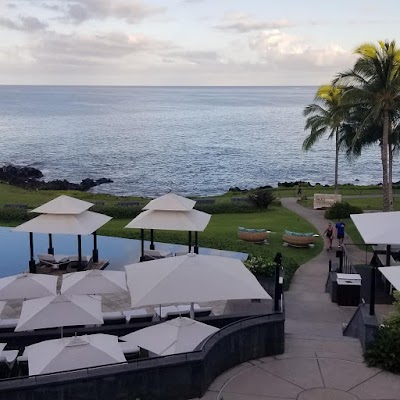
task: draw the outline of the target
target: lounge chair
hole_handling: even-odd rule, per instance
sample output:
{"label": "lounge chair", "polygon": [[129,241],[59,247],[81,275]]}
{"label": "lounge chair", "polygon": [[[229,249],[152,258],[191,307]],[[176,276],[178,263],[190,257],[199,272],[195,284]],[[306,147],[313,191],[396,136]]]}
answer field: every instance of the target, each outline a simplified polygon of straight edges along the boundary
{"label": "lounge chair", "polygon": [[102,314],[104,322],[104,325],[116,325],[125,324],[126,322],[126,318],[122,313],[121,311],[116,311],[114,312],[103,312]]}
{"label": "lounge chair", "polygon": [[[197,317],[202,317],[211,315],[212,307],[202,307],[195,303],[194,306],[194,316]],[[179,305],[178,304],[177,309],[182,312],[187,312],[187,310],[190,314],[190,304],[186,305]]]}
{"label": "lounge chair", "polygon": [[146,259],[147,260],[152,260],[164,258],[173,256],[174,255],[170,252],[164,252],[157,250],[145,250],[144,252],[144,256]]}
{"label": "lounge chair", "polygon": [[56,269],[65,270],[68,266],[70,262],[70,260],[68,256],[62,255],[42,254],[38,254],[39,263],[42,265],[46,265],[50,266],[54,269]]}
{"label": "lounge chair", "polygon": [[82,264],[83,265],[79,266],[79,256],[77,255],[69,255],[68,258],[70,262],[70,267],[73,268],[78,268],[86,269],[90,268],[91,265],[93,261],[91,256],[82,255],[81,258]]}
{"label": "lounge chair", "polygon": [[153,320],[154,314],[152,313],[148,313],[145,308],[141,308],[139,309],[135,309],[123,311],[122,314],[125,316],[127,324],[128,323],[145,322],[149,322]]}
{"label": "lounge chair", "polygon": [[128,342],[119,342],[119,344],[126,359],[128,361],[136,359],[140,357],[140,348]]}
{"label": "lounge chair", "polygon": [[0,319],[0,332],[14,332],[19,320],[17,319]]}
{"label": "lounge chair", "polygon": [[175,315],[175,317],[180,315],[180,312],[176,306],[162,306],[161,309],[161,315],[160,312],[160,307],[155,307],[154,310],[158,317],[159,316],[161,318],[166,318],[168,314],[169,315]]}

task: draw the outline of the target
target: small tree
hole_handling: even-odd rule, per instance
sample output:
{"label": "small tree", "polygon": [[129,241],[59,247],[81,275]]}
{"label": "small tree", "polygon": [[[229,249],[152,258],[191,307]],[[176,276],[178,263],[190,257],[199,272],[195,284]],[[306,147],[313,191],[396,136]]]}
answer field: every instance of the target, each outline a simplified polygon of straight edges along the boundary
{"label": "small tree", "polygon": [[272,190],[270,189],[260,189],[248,195],[248,197],[252,204],[258,209],[267,209],[275,200],[275,196]]}

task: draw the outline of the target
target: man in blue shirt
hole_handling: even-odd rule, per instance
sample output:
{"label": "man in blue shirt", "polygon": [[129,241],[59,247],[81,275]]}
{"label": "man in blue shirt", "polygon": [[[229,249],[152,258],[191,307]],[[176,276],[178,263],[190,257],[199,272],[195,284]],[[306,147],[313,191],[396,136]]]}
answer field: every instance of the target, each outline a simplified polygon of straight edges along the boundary
{"label": "man in blue shirt", "polygon": [[336,235],[338,239],[339,244],[339,248],[342,244],[344,239],[345,233],[345,223],[340,220],[342,219],[339,219],[335,226],[336,230]]}

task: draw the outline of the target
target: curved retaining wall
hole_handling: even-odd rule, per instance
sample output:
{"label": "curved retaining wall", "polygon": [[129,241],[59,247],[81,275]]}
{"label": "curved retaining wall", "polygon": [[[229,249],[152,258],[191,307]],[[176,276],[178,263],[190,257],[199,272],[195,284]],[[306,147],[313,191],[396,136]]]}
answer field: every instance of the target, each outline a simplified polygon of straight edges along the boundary
{"label": "curved retaining wall", "polygon": [[284,353],[284,314],[277,313],[246,318],[226,326],[206,340],[193,352],[161,357],[142,359],[128,363],[39,376],[11,379],[0,381],[0,399],[15,400],[100,400],[120,399],[118,400],[172,399],[177,400],[201,397],[215,378],[224,371],[236,365],[251,359]]}

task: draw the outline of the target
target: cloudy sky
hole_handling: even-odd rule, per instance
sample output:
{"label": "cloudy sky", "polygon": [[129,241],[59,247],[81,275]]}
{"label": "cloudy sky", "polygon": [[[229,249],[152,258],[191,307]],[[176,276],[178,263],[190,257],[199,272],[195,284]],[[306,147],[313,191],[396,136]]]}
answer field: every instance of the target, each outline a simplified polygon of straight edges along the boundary
{"label": "cloudy sky", "polygon": [[168,85],[318,85],[329,81],[338,72],[351,66],[353,59],[352,50],[363,42],[383,39],[398,39],[399,45],[400,0],[336,0],[332,1],[314,0],[0,0],[0,84]]}

